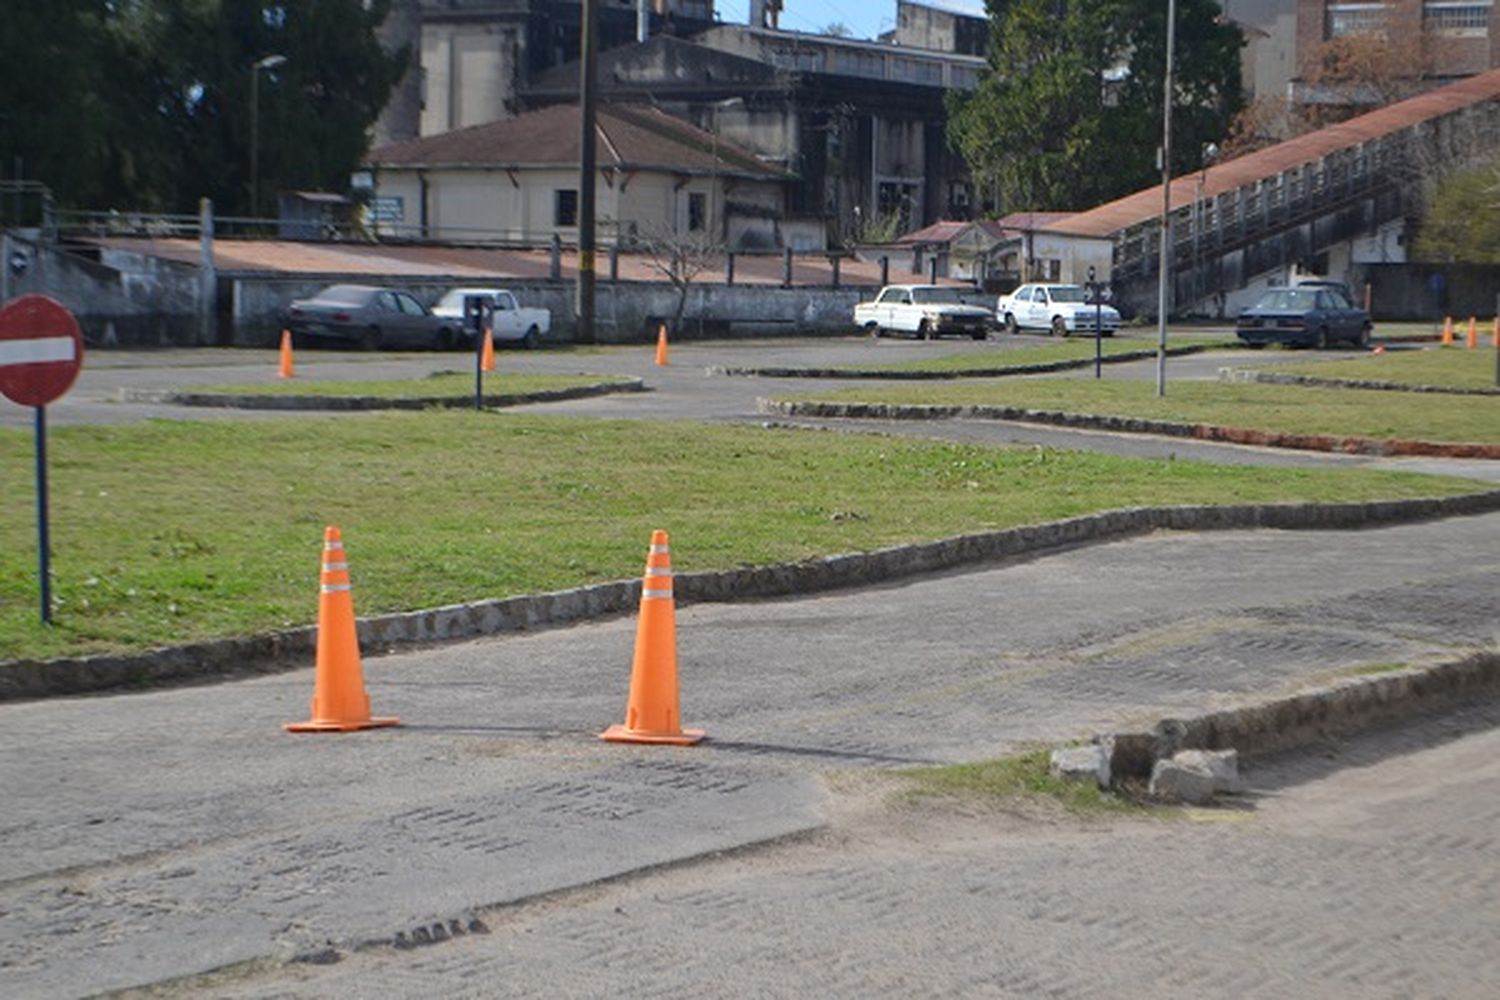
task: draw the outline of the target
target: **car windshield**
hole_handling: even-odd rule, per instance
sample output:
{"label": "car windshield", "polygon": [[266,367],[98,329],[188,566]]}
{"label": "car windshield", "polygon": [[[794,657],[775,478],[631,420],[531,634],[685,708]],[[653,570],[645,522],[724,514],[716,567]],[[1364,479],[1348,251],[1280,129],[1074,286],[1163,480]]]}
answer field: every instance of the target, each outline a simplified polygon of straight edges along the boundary
{"label": "car windshield", "polygon": [[377,290],[370,287],[350,285],[335,285],[322,290],[313,297],[312,302],[336,306],[361,306],[367,303]]}
{"label": "car windshield", "polygon": [[1277,289],[1266,292],[1257,302],[1255,308],[1260,309],[1305,311],[1315,308],[1316,293],[1312,290],[1288,289]]}
{"label": "car windshield", "polygon": [[1047,289],[1052,302],[1082,303],[1086,301],[1086,294],[1083,287],[1072,285],[1064,285],[1060,286],[1053,286]]}
{"label": "car windshield", "polygon": [[923,304],[963,304],[960,290],[956,288],[928,287],[924,288],[914,288],[912,293],[914,303]]}

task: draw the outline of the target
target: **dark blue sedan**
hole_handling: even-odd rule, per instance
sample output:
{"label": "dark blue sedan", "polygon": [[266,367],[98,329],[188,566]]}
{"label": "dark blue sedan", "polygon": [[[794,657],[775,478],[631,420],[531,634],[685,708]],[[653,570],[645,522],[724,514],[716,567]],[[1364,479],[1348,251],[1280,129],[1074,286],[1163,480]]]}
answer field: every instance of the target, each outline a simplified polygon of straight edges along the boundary
{"label": "dark blue sedan", "polygon": [[1237,318],[1236,334],[1248,347],[1259,348],[1269,343],[1324,348],[1342,340],[1358,347],[1368,347],[1372,328],[1368,313],[1354,306],[1339,288],[1327,286],[1272,288],[1264,293],[1254,306],[1241,312]]}

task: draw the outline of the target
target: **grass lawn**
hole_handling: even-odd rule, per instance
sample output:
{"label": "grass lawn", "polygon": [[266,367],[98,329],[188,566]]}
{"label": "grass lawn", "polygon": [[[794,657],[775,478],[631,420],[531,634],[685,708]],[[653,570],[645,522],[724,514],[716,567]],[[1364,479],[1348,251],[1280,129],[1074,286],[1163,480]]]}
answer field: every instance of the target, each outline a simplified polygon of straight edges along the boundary
{"label": "grass lawn", "polygon": [[1486,347],[1472,351],[1459,347],[1435,347],[1422,350],[1389,351],[1380,355],[1364,354],[1357,358],[1333,361],[1306,361],[1294,364],[1276,365],[1265,370],[1323,378],[1371,380],[1469,389],[1496,387],[1496,356],[1494,348]]}
{"label": "grass lawn", "polygon": [[[1048,343],[1002,351],[956,354],[883,365],[858,365],[834,366],[839,370],[880,371],[922,371],[945,372],[988,371],[1005,368],[1059,362],[1092,360],[1095,356],[1095,345],[1092,337],[1074,337]],[[1117,336],[1100,340],[1104,358],[1116,355],[1157,350],[1156,337],[1132,336]],[[1168,343],[1170,348],[1192,347],[1219,348],[1238,348],[1238,342],[1232,338],[1194,337],[1172,337]]]}
{"label": "grass lawn", "polygon": [[361,615],[567,587],[639,575],[652,528],[671,531],[676,569],[689,571],[769,563],[1025,524],[1133,505],[1392,498],[1451,495],[1483,489],[1483,483],[1369,471],[1225,467],[1037,449],[1004,449],[886,438],[718,425],[581,421],[555,417],[458,410],[353,414],[333,420],[217,423],[162,421],[124,426],[57,428],[49,438],[55,626],[38,624],[31,434],[0,430],[0,476],[12,487],[0,529],[0,660],[135,648],[312,623],[316,618],[317,568],[325,524],[343,528]]}
{"label": "grass lawn", "polygon": [[[179,390],[185,393],[268,396],[371,397],[386,399],[441,397],[472,398],[475,386],[474,373],[470,372],[440,372],[421,378],[376,381],[318,380],[302,377],[270,383],[187,386]],[[500,370],[485,374],[482,385],[485,395],[520,395],[607,383],[629,381],[619,376],[593,375],[522,374]]]}
{"label": "grass lawn", "polygon": [[1166,398],[1156,398],[1154,381],[1040,378],[868,387],[803,394],[785,398],[833,401],[950,405],[1001,405],[1070,412],[1136,417],[1188,423],[1203,423],[1286,432],[1474,443],[1500,443],[1500,397],[1462,397],[1392,393],[1388,391],[1199,381],[1168,382]]}
{"label": "grass lawn", "polygon": [[933,800],[968,800],[1002,802],[1019,800],[1050,801],[1072,813],[1084,815],[1145,812],[1145,807],[1122,795],[1101,790],[1096,783],[1066,780],[1053,776],[1050,771],[1050,750],[1039,749],[1008,757],[973,763],[898,770],[896,774],[908,781],[904,796],[912,801]]}

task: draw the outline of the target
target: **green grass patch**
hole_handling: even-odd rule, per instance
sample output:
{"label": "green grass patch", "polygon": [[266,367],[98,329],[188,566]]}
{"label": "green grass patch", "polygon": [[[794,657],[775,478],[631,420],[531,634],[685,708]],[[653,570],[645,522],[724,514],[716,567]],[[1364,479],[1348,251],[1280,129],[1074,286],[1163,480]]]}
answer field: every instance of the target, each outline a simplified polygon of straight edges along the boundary
{"label": "green grass patch", "polygon": [[950,405],[999,405],[1079,413],[1136,417],[1186,423],[1203,423],[1283,432],[1479,443],[1500,443],[1500,398],[1405,394],[1394,396],[1390,391],[1194,381],[1169,382],[1165,398],[1157,398],[1153,381],[1048,378],[912,385],[870,386],[800,395],[787,398],[847,402]]}
{"label": "green grass patch", "polygon": [[[259,396],[368,397],[386,399],[443,397],[472,398],[475,387],[475,375],[471,372],[438,372],[419,378],[371,381],[327,380],[300,377],[271,383],[192,386],[181,389],[184,393]],[[498,371],[486,374],[483,380],[483,390],[486,395],[519,395],[628,381],[620,376],[580,374],[527,374]]]}
{"label": "green grass patch", "polygon": [[[953,354],[883,365],[858,365],[836,366],[836,370],[867,371],[917,371],[942,372],[991,371],[1002,368],[1091,360],[1096,356],[1093,337],[1075,337],[1064,340],[1000,351]],[[1156,351],[1156,338],[1117,336],[1101,339],[1101,354],[1106,358],[1143,351]],[[1234,338],[1192,337],[1174,337],[1169,342],[1170,348],[1201,347],[1208,349],[1236,349],[1240,346]]]}
{"label": "green grass patch", "polygon": [[1403,662],[1385,662],[1360,665],[1351,668],[1344,672],[1346,676],[1376,676],[1394,673],[1403,672],[1410,669],[1410,664]]}
{"label": "green grass patch", "polygon": [[1366,355],[1346,360],[1305,362],[1273,366],[1265,370],[1323,378],[1367,380],[1468,389],[1496,388],[1496,355],[1492,346],[1472,351],[1458,347],[1440,347],[1421,350],[1394,350],[1378,355]]}
{"label": "green grass patch", "polygon": [[1059,804],[1069,812],[1083,814],[1141,812],[1143,807],[1127,798],[1101,790],[1094,782],[1063,780],[1050,774],[1050,753],[1045,748],[1016,755],[982,762],[900,770],[896,773],[911,783],[904,794],[912,800],[956,798],[996,801],[1043,800]]}
{"label": "green grass patch", "polygon": [[543,591],[638,575],[652,528],[671,531],[676,567],[686,571],[766,564],[1033,523],[1134,505],[1376,499],[1452,495],[1484,488],[1459,480],[1351,469],[1225,467],[1034,448],[1004,448],[742,426],[581,420],[541,415],[456,410],[361,413],[314,421],[220,422],[176,421],[54,429],[49,439],[55,626],[44,629],[38,620],[31,434],[0,429],[0,480],[10,485],[6,517],[0,520],[0,660],[128,649],[312,623],[315,619],[317,567],[325,524],[344,529],[359,614],[372,614]]}

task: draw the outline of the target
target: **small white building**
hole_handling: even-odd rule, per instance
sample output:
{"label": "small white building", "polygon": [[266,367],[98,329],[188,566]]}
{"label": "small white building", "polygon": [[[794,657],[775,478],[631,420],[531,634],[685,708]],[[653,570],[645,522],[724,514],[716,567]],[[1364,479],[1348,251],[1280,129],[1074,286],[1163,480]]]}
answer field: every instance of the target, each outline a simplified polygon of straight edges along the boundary
{"label": "small white building", "polygon": [[[556,236],[566,243],[577,242],[581,122],[577,104],[554,106],[509,119],[386,145],[371,152],[367,160],[374,184],[371,219],[378,236],[459,242],[505,242],[540,246]],[[628,243],[634,235],[697,234],[728,249],[784,246],[787,187],[795,178],[738,146],[653,107],[600,104],[596,117],[596,212],[600,243]]]}

